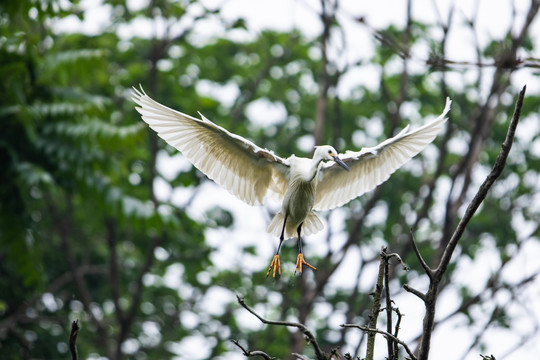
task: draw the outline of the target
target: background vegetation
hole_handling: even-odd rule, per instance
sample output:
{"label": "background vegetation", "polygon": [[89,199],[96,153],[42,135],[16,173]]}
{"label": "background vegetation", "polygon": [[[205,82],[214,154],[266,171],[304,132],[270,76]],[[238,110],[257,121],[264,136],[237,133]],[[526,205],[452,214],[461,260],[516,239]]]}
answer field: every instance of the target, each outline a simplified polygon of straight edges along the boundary
{"label": "background vegetation", "polygon": [[[295,327],[263,325],[236,301],[237,294],[262,317],[306,324],[325,353],[364,358],[366,336],[360,329],[339,327],[345,323],[367,325],[382,244],[401,256],[411,270],[406,272],[393,260],[389,269],[390,294],[404,316],[399,336],[415,351],[422,333],[423,306],[416,296],[403,290],[404,283],[425,292],[429,288],[426,273],[411,247],[410,228],[426,264],[436,266],[469,202],[495,162],[507,130],[519,90],[528,85],[517,136],[505,170],[463,234],[439,288],[439,312],[435,320],[432,350],[453,348],[447,359],[478,358],[480,353],[508,359],[513,354],[527,354],[539,332],[538,293],[538,262],[540,157],[538,32],[533,32],[540,1],[521,1],[508,16],[507,33],[481,44],[475,18],[451,9],[428,24],[412,17],[410,1],[403,23],[376,29],[367,18],[346,12],[337,0],[306,4],[319,19],[320,34],[313,37],[301,31],[251,30],[246,19],[225,17],[218,7],[208,7],[195,1],[153,1],[140,6],[125,0],[103,0],[107,21],[95,34],[74,26],[64,31],[57,25],[88,17],[78,1],[32,0],[0,3],[0,352],[5,359],[67,359],[70,321],[80,319],[78,346],[80,358],[137,359],[243,358],[241,348],[229,340],[238,339],[242,347],[285,359],[293,353],[314,358],[315,350]],[[266,220],[275,208],[270,204],[260,212],[240,205],[219,206],[209,181],[190,165],[180,166],[181,157],[144,126],[129,99],[129,88],[140,83],[159,102],[195,115],[197,110],[226,128],[284,156],[292,153],[309,155],[311,144],[328,143],[342,151],[375,144],[410,123],[421,125],[426,117],[441,113],[447,95],[454,101],[447,129],[430,148],[376,190],[325,216],[329,220],[325,232],[305,244],[306,257],[319,270],[292,276],[293,244],[284,248],[284,277],[274,282],[264,276],[278,240],[264,235],[264,224],[246,241],[245,222]],[[449,58],[447,45],[456,27],[465,32],[477,51],[469,58]],[[340,55],[348,52],[350,31],[370,35],[374,50],[345,63]],[[264,111],[256,111],[258,122],[252,121],[253,109],[277,109],[278,119],[266,124]],[[355,76],[370,73],[370,84],[361,81],[344,88]],[[220,29],[219,36],[207,36],[202,30],[211,25]],[[386,357],[385,343],[381,336],[376,359]],[[460,342],[454,343],[448,335],[460,333]]]}

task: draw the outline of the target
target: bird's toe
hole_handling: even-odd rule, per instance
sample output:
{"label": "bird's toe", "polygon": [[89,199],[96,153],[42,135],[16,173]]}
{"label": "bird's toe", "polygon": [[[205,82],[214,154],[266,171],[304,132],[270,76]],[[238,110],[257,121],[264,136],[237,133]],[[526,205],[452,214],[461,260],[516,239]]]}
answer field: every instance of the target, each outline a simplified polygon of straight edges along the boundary
{"label": "bird's toe", "polygon": [[295,272],[294,271],[295,275],[297,270],[298,270],[300,275],[302,272],[302,268],[304,264],[314,270],[316,270],[316,268],[310,264],[306,262],[304,258],[302,253],[299,253],[297,259],[296,263]]}
{"label": "bird's toe", "polygon": [[276,276],[276,271],[278,272],[278,276],[281,276],[281,269],[280,264],[279,255],[276,254],[273,259],[269,267],[266,277],[268,277],[271,271],[274,279]]}

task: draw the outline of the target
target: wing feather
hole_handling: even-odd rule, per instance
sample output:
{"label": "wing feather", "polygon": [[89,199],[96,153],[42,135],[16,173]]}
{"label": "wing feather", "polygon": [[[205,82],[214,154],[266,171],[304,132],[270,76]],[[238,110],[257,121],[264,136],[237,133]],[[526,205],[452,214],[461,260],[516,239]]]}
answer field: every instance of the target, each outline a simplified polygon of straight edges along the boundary
{"label": "wing feather", "polygon": [[448,98],[443,113],[433,121],[413,131],[409,131],[408,126],[397,135],[372,148],[365,148],[358,152],[348,152],[341,158],[349,167],[351,171],[347,173],[335,163],[323,164],[319,173],[314,210],[327,210],[340,206],[374,188],[388,179],[391,174],[429,145],[442,130],[447,119],[446,115],[450,109],[451,102]]}
{"label": "wing feather", "polygon": [[289,166],[288,161],[266,150],[259,147],[250,141],[232,133],[210,121],[201,114],[200,120],[167,107],[151,99],[143,90],[133,89],[132,96],[133,101],[138,104],[137,110],[141,115],[143,120],[162,138],[169,144],[180,151],[203,173],[233,194],[250,205],[261,204],[269,189],[283,197],[286,189]]}

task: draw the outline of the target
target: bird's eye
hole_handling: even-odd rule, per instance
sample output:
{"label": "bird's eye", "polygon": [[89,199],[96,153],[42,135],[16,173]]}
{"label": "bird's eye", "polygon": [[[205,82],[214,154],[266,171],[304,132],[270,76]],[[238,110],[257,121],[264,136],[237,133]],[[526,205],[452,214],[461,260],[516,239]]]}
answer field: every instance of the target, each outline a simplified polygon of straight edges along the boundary
{"label": "bird's eye", "polygon": [[331,154],[333,152],[330,150],[328,150],[328,154]]}

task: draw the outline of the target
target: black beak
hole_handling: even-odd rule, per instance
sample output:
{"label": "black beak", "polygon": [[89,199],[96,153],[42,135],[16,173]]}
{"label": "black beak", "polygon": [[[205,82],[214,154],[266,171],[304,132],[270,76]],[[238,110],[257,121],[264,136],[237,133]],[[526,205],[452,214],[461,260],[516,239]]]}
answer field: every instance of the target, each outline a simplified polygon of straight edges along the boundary
{"label": "black beak", "polygon": [[333,156],[334,161],[343,168],[347,171],[350,171],[350,168],[337,156]]}

